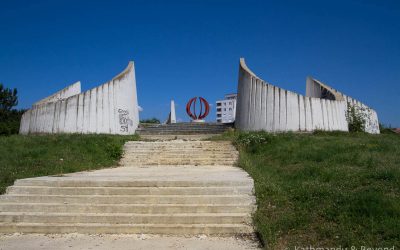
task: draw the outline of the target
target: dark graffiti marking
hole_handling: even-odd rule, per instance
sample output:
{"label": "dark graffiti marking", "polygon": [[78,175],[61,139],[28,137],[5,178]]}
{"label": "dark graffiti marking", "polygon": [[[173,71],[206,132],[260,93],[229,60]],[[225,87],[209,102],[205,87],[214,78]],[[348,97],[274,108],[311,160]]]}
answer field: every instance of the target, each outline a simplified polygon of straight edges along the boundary
{"label": "dark graffiti marking", "polygon": [[128,132],[128,128],[129,124],[131,126],[133,125],[133,121],[130,119],[129,118],[129,114],[128,110],[118,109],[119,117],[120,131],[123,132]]}

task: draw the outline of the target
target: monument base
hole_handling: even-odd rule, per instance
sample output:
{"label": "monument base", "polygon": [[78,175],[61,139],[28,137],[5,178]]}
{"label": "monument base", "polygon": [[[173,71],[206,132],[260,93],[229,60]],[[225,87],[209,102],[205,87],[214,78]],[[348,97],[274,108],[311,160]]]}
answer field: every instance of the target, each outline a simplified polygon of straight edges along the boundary
{"label": "monument base", "polygon": [[198,120],[191,120],[191,122],[196,123],[205,123],[205,120],[201,120],[197,119]]}

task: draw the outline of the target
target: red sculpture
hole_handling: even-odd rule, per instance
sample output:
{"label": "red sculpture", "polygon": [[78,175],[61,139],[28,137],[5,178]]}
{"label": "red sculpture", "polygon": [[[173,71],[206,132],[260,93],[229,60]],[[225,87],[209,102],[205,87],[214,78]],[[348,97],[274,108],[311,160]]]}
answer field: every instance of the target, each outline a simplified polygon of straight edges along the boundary
{"label": "red sculpture", "polygon": [[[203,98],[201,97],[194,97],[189,100],[186,106],[186,111],[189,116],[194,120],[201,120],[205,118],[209,113],[209,111],[210,107],[208,102]],[[196,104],[197,98],[199,99],[200,105],[200,112],[198,116],[196,114]],[[203,105],[204,107],[204,113],[203,110]],[[193,113],[192,110],[192,106],[193,108]]]}

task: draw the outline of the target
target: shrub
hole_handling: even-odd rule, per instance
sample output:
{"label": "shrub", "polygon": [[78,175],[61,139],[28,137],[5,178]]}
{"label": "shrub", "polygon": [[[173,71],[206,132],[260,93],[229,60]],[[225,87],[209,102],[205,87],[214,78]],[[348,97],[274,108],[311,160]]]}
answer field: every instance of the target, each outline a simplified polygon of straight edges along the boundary
{"label": "shrub", "polygon": [[356,106],[351,104],[348,101],[346,116],[346,120],[347,118],[349,132],[365,132],[366,118],[365,110],[361,107]]}
{"label": "shrub", "polygon": [[140,123],[148,123],[159,124],[161,123],[159,119],[155,118],[152,118],[148,119],[140,120]]}
{"label": "shrub", "polygon": [[239,146],[244,146],[244,147],[261,144],[264,144],[270,141],[271,139],[271,135],[265,132],[259,132],[253,133],[255,132],[251,133],[240,133],[237,137],[235,143]]}

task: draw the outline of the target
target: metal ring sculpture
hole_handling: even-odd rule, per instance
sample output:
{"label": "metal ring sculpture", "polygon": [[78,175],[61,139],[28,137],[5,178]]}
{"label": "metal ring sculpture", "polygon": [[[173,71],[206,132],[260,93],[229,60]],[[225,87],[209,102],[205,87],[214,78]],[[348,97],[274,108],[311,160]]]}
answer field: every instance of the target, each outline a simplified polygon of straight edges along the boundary
{"label": "metal ring sculpture", "polygon": [[[205,118],[209,113],[210,109],[209,103],[203,98],[201,97],[192,97],[188,102],[186,106],[186,111],[189,116],[194,120],[201,120]],[[196,114],[196,103],[197,99],[199,99],[200,105],[200,112],[198,116]],[[203,111],[203,107],[204,105],[204,109]]]}

